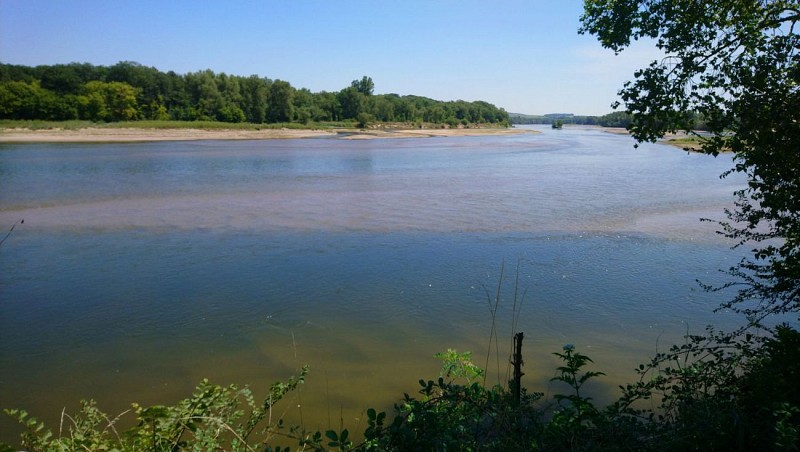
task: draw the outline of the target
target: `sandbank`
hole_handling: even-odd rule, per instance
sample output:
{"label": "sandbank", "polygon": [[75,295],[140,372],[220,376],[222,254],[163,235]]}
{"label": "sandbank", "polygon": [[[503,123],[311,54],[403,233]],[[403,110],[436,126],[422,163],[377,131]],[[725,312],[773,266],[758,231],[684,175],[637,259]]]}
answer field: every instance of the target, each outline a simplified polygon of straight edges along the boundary
{"label": "sandbank", "polygon": [[468,136],[504,135],[532,133],[528,130],[506,128],[444,129],[329,129],[325,130],[311,129],[193,129],[102,128],[103,127],[75,129],[40,129],[12,128],[0,129],[0,143],[38,143],[125,142],[169,141],[215,140],[254,140],[311,138],[326,137],[339,137],[345,139],[359,139]]}
{"label": "sandbank", "polygon": [[341,134],[342,138],[349,139],[403,138],[436,137],[477,136],[512,135],[539,133],[533,130],[510,128],[448,128],[446,129],[341,129],[336,130]]}
{"label": "sandbank", "polygon": [[85,128],[72,130],[58,129],[35,129],[14,128],[12,129],[0,129],[0,142],[19,143],[50,142],[54,143],[63,142],[67,143],[90,142],[131,142],[164,141],[217,140],[249,140],[274,139],[307,138],[325,136],[335,136],[334,132],[329,131],[305,129],[273,129],[255,130],[219,129],[157,129],[135,128]]}

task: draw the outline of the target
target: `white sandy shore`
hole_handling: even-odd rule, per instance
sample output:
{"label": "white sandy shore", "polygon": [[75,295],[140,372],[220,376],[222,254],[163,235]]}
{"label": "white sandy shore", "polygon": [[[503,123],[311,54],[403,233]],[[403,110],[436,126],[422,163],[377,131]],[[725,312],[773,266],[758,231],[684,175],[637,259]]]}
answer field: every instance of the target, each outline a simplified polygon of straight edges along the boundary
{"label": "white sandy shore", "polygon": [[275,129],[253,130],[221,129],[155,129],[133,128],[87,128],[75,130],[53,129],[34,130],[19,128],[0,129],[0,142],[10,143],[59,142],[131,142],[164,141],[219,140],[244,140],[289,139],[340,136],[347,139],[399,138],[420,137],[503,135],[531,133],[531,130],[489,128],[469,129],[368,129],[364,130],[352,129],[319,130],[305,129]]}

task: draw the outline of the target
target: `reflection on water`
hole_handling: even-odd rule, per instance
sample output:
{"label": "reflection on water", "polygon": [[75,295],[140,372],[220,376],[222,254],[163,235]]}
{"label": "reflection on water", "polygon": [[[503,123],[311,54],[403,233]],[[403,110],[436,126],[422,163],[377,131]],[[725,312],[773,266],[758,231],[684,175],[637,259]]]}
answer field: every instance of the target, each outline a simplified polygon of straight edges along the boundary
{"label": "reflection on water", "polygon": [[[550,353],[569,341],[594,358],[611,395],[617,384],[632,377],[630,370],[657,349],[711,322],[731,326],[737,319],[709,312],[727,295],[699,292],[695,280],[720,281],[718,270],[739,260],[699,217],[720,215],[740,181],[717,179],[731,162],[653,145],[634,150],[630,139],[593,130],[544,131],[541,135],[360,141],[334,140],[66,145],[0,145],[0,225],[26,219],[0,251],[0,399],[4,407],[24,407],[51,421],[83,397],[94,397],[111,412],[122,412],[130,402],[157,403],[184,397],[203,376],[220,383],[247,383],[263,391],[273,379],[284,378],[306,363],[312,371],[299,399],[285,406],[314,428],[338,424],[340,411],[350,423],[368,406],[387,407],[404,392],[414,391],[418,377],[434,377],[439,368],[431,354],[449,347],[473,351],[482,366],[490,327],[486,291],[494,292],[503,260],[511,274],[520,262],[520,286],[527,291],[519,327],[526,333],[526,380],[531,389],[544,390],[556,364]],[[507,328],[513,287],[505,286],[500,326]],[[3,418],[0,425],[5,441],[11,425]],[[594,387],[602,401],[604,386]]]}

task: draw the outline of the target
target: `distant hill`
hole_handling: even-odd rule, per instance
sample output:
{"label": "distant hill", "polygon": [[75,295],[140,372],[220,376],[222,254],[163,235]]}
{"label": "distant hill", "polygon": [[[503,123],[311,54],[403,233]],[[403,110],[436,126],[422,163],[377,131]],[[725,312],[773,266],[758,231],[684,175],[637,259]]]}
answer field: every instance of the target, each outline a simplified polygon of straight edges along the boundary
{"label": "distant hill", "polygon": [[[508,113],[510,124],[542,124],[551,125],[557,121],[564,125],[572,124],[581,125],[594,125],[606,127],[612,127],[627,128],[631,123],[631,117],[627,112],[617,111],[600,116],[576,115],[570,113],[552,113],[541,115],[532,115],[517,113]],[[707,126],[700,115],[695,114],[691,116],[693,122],[692,127],[693,130],[707,130]]]}
{"label": "distant hill", "polygon": [[571,113],[553,113],[542,115],[530,115],[518,113],[509,113],[509,121],[513,124],[545,124],[552,125],[554,121],[559,121],[564,124],[594,125],[609,127],[626,127],[630,122],[630,116],[624,112],[614,112],[601,116],[587,116],[575,115]]}

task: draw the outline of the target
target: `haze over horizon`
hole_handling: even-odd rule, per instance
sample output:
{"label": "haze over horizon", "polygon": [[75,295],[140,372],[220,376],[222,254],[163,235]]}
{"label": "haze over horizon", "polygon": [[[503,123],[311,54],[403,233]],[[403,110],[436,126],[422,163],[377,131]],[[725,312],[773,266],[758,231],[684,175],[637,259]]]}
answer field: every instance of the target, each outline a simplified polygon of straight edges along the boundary
{"label": "haze over horizon", "polygon": [[77,62],[108,66],[124,60],[183,74],[207,69],[242,76],[252,75],[288,81],[295,87],[314,91],[337,91],[365,75],[373,77],[376,94],[420,95],[438,100],[484,100],[513,113],[531,114],[568,113],[593,116],[609,113],[623,83],[660,54],[649,44],[639,44],[615,57],[592,37],[577,34],[583,1],[531,2],[516,0],[493,2],[443,0],[429,3],[421,0],[377,4],[365,1],[309,1],[288,3],[249,1],[198,3],[185,0],[167,1],[107,2],[96,0],[0,0],[0,59],[2,63],[35,66]]}

